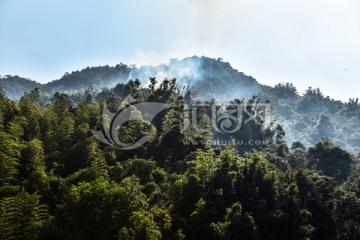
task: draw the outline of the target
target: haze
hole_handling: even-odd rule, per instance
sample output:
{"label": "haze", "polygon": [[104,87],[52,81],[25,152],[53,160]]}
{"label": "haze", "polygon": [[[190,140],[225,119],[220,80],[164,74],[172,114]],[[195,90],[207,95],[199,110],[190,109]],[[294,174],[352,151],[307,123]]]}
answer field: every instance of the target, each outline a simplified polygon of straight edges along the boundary
{"label": "haze", "polygon": [[278,0],[189,0],[103,1],[87,0],[80,1],[58,0],[54,1],[38,0],[0,0],[0,75],[19,75],[44,83],[61,77],[64,73],[79,70],[85,67],[120,63],[141,65],[167,63],[170,58],[182,58],[194,55],[214,57],[220,57],[245,74],[253,76],[262,84],[273,85],[282,82],[293,82],[301,94],[309,86],[320,87],[324,94],[343,101],[360,96],[360,2],[355,0],[296,0],[292,1]]}

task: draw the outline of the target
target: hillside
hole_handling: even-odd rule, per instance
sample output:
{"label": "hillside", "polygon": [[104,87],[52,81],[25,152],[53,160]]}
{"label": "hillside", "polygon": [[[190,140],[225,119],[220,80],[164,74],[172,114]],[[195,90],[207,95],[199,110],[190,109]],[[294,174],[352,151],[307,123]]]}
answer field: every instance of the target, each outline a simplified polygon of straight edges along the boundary
{"label": "hillside", "polygon": [[74,92],[83,91],[89,88],[90,86],[94,88],[100,89],[104,87],[113,87],[119,82],[127,82],[131,69],[128,65],[119,64],[114,67],[107,66],[95,67],[88,67],[80,71],[74,71],[70,73],[66,72],[62,78],[51,81],[45,84],[42,84],[35,81],[17,76],[13,76],[7,75],[3,77],[0,77],[0,85],[9,97],[13,99],[18,99],[26,92],[28,92],[35,88],[39,88],[43,94],[53,94],[58,91],[59,92],[76,93]]}
{"label": "hillside", "polygon": [[230,63],[224,62],[220,59],[213,59],[205,57],[197,57],[196,56],[180,60],[172,59],[169,64],[165,64],[157,66],[130,67],[123,64],[119,64],[114,67],[107,66],[92,67],[88,67],[82,70],[69,73],[66,72],[63,77],[57,80],[50,81],[45,84],[41,84],[27,78],[22,78],[18,76],[7,76],[0,78],[0,84],[10,98],[18,98],[35,87],[39,88],[45,94],[54,94],[56,91],[68,93],[87,90],[90,86],[99,90],[104,87],[113,87],[118,83],[124,83],[131,79],[138,79],[144,84],[148,83],[149,77],[156,77],[157,79],[176,78],[179,85],[186,85],[197,91],[200,97],[204,99],[211,98],[227,101],[232,98],[240,96],[246,98],[251,98],[253,94],[261,92],[263,88],[255,79],[244,74],[231,67]]}
{"label": "hillside", "polygon": [[249,99],[257,95],[262,103],[270,99],[273,112],[273,120],[283,126],[286,131],[285,139],[289,145],[300,140],[306,147],[320,140],[324,136],[328,137],[338,145],[353,153],[360,153],[360,104],[358,100],[352,99],[345,103],[323,95],[320,89],[309,88],[302,96],[291,83],[282,83],[272,87],[266,86],[259,83],[254,78],[236,70],[228,63],[219,58],[198,57],[194,56],[182,60],[172,59],[169,64],[154,66],[131,67],[121,64],[114,66],[89,67],[80,71],[74,71],[70,73],[65,73],[61,79],[52,81],[46,84],[40,84],[30,80],[18,77],[7,76],[0,79],[0,84],[8,96],[14,99],[19,99],[23,92],[27,92],[37,86],[48,100],[57,91],[70,94],[80,92],[84,93],[90,86],[98,91],[92,91],[92,99],[100,100],[109,96],[108,90],[101,91],[102,88],[118,91],[115,87],[117,83],[125,83],[131,79],[139,79],[143,87],[148,86],[150,77],[154,77],[158,80],[176,78],[179,89],[189,86],[191,90],[196,92],[199,99],[207,100],[214,99],[218,102],[226,103],[235,99]]}
{"label": "hillside", "polygon": [[2,77],[0,75],[0,85],[5,92],[7,96],[13,99],[17,99],[21,96],[26,92],[28,92],[35,88],[41,88],[42,86],[43,85],[35,81],[31,80],[27,78],[23,78],[16,75],[14,76],[8,75],[6,75]]}
{"label": "hillside", "polygon": [[[281,125],[266,125],[261,122],[251,121],[243,125],[239,131],[223,134],[216,131],[212,122],[210,108],[204,108],[196,114],[186,111],[186,104],[194,102],[209,106],[209,101],[201,101],[188,89],[181,93],[174,80],[157,81],[152,77],[149,86],[143,86],[136,80],[118,84],[113,88],[99,91],[91,89],[75,94],[56,93],[49,99],[37,89],[25,94],[17,103],[0,93],[0,239],[74,240],[147,240],[220,240],[302,240],[306,239],[321,240],[358,240],[360,235],[360,157],[350,154],[325,137],[307,148],[299,141],[288,146],[283,138],[288,134]],[[239,119],[245,120],[249,112],[252,116],[259,115],[263,112],[255,97],[246,101],[234,100],[234,103],[243,104],[247,112],[242,111]],[[226,131],[233,116],[222,111],[217,116],[216,126]],[[319,107],[313,111],[323,111],[327,103],[316,90],[307,94],[312,101],[319,101]],[[299,102],[294,115],[309,111],[307,104]],[[319,131],[329,123],[326,117],[322,117],[319,124]],[[342,103],[341,108],[349,114],[358,110],[345,109]],[[276,88],[292,90],[291,86],[281,85]],[[290,101],[285,98],[278,98],[277,104]],[[190,119],[198,124],[184,125]],[[229,105],[227,110],[231,111],[235,105]],[[357,101],[346,107],[357,106]],[[343,110],[334,109],[335,115]],[[284,96],[291,97],[289,91]],[[252,144],[258,141],[262,144]]]}

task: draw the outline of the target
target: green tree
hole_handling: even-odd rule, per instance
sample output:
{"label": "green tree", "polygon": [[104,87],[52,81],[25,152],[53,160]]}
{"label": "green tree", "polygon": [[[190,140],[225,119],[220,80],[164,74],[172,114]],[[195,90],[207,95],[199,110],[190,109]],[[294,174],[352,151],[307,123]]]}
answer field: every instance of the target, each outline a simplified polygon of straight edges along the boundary
{"label": "green tree", "polygon": [[333,143],[327,138],[322,138],[322,141],[317,143],[312,147],[308,151],[308,157],[310,160],[310,164],[314,164],[317,170],[322,171],[326,175],[334,178],[338,181],[344,181],[350,175],[352,165],[354,161],[351,155],[337,146]]}
{"label": "green tree", "polygon": [[62,213],[64,217],[61,228],[67,239],[113,239],[121,227],[129,222],[129,220],[133,213],[147,207],[145,196],[141,191],[142,187],[136,177],[130,177],[126,178],[119,184],[113,183],[101,177],[91,182],[83,182],[71,187],[68,195],[62,207]]}
{"label": "green tree", "polygon": [[0,239],[9,239],[29,240],[38,239],[39,236],[44,233],[46,229],[49,225],[52,218],[49,214],[46,205],[40,203],[40,197],[36,194],[31,195],[24,191],[22,191],[16,195],[11,197],[3,198],[0,202]]}
{"label": "green tree", "polygon": [[1,138],[0,145],[0,186],[9,185],[14,184],[17,178],[21,146],[19,143],[14,140],[12,136],[8,134],[1,131],[0,132],[0,140]]}
{"label": "green tree", "polygon": [[25,185],[26,185],[29,191],[35,191],[47,189],[48,179],[45,166],[45,155],[43,147],[42,142],[34,138],[32,141],[26,143],[21,153],[21,177],[26,181]]}
{"label": "green tree", "polygon": [[31,93],[26,93],[20,100],[19,104],[20,110],[20,116],[25,118],[26,120],[22,122],[22,126],[24,130],[24,139],[28,141],[29,141],[37,137],[39,137],[40,129],[40,123],[42,116],[39,103],[40,101],[40,93],[39,89],[35,89],[30,92]]}
{"label": "green tree", "polygon": [[231,207],[226,209],[226,214],[224,218],[225,222],[212,223],[211,226],[216,236],[220,239],[254,239],[255,224],[252,216],[248,213],[243,213],[242,205],[238,202],[231,205]]}
{"label": "green tree", "polygon": [[129,217],[130,226],[128,227],[123,227],[119,232],[119,239],[130,240],[155,240],[162,239],[162,236],[161,231],[159,227],[154,220],[154,218],[152,214],[146,211],[142,210],[143,211],[134,212],[130,218]]}

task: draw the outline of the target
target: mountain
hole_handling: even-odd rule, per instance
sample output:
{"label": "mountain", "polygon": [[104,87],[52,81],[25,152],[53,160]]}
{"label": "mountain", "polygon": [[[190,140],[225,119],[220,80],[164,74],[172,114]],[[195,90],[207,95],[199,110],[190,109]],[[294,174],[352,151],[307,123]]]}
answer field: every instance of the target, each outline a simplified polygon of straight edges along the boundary
{"label": "mountain", "polygon": [[[37,87],[46,95],[51,95],[57,91],[70,93],[83,92],[91,86],[96,91],[91,94],[97,95],[95,99],[104,98],[107,94],[99,91],[103,88],[111,89],[119,83],[125,83],[131,79],[139,79],[143,86],[149,86],[149,77],[155,77],[160,81],[166,79],[176,78],[179,90],[189,86],[192,91],[196,91],[199,99],[213,99],[219,102],[226,103],[235,99],[249,99],[256,95],[261,102],[270,100],[273,111],[273,121],[282,125],[286,133],[286,140],[289,145],[296,141],[301,141],[305,146],[309,146],[321,140],[324,136],[328,137],[336,144],[352,153],[360,153],[360,104],[358,100],[352,98],[346,103],[332,99],[328,96],[324,96],[320,89],[309,88],[302,96],[291,83],[282,83],[272,87],[260,84],[253,78],[233,68],[228,62],[224,62],[221,58],[217,59],[193,56],[182,60],[171,59],[169,63],[155,66],[130,67],[121,63],[113,67],[109,66],[89,67],[82,70],[64,74],[62,78],[43,84],[16,76],[7,76],[0,78],[0,84],[10,98],[17,99],[25,92]],[[113,88],[115,93],[119,88]]]}
{"label": "mountain", "polygon": [[228,62],[224,62],[221,58],[215,59],[204,57],[193,56],[182,60],[175,59],[171,59],[169,64],[164,64],[157,66],[143,66],[139,68],[135,68],[131,71],[130,78],[133,79],[139,79],[142,81],[149,79],[149,77],[155,77],[158,79],[173,78],[177,78],[178,85],[183,86],[190,86],[192,90],[196,90],[200,98],[207,99],[215,99],[218,101],[222,101],[227,102],[239,97],[250,98],[254,95],[264,91],[267,87],[258,83],[254,78],[236,70]]}
{"label": "mountain", "polygon": [[0,85],[3,89],[8,97],[12,98],[13,99],[17,99],[21,96],[26,92],[28,92],[35,88],[41,88],[41,84],[35,81],[33,81],[27,78],[23,78],[16,75],[15,76],[7,75],[3,76],[5,77],[0,77]]}
{"label": "mountain", "polygon": [[41,89],[44,92],[49,93],[53,93],[57,91],[62,92],[75,92],[86,89],[90,86],[94,88],[113,87],[115,82],[124,82],[127,80],[131,70],[131,68],[123,64],[119,64],[114,67],[107,66],[93,67],[88,67],[80,71],[75,71],[71,73],[65,73],[61,79],[53,81],[43,85]]}
{"label": "mountain", "polygon": [[14,76],[6,75],[0,79],[0,84],[10,98],[17,99],[25,93],[35,88],[40,88],[44,94],[52,94],[57,91],[62,92],[74,93],[78,91],[83,91],[91,87],[97,89],[114,87],[118,83],[124,83],[131,79],[139,79],[143,84],[147,84],[150,77],[155,77],[159,80],[167,78],[177,78],[178,85],[183,86],[188,86],[197,91],[199,96],[204,99],[213,98],[219,100],[227,101],[240,96],[245,98],[249,98],[253,95],[264,91],[266,87],[258,83],[254,78],[243,73],[231,67],[230,63],[224,62],[220,59],[193,56],[182,60],[172,59],[169,64],[164,64],[157,66],[142,66],[138,68],[128,66],[123,64],[119,64],[114,67],[107,66],[92,67],[88,67],[80,71],[66,72],[62,78],[43,84],[38,83],[27,78],[22,78],[18,76]]}
{"label": "mountain", "polygon": [[73,93],[87,89],[90,87],[100,89],[104,87],[113,87],[119,82],[126,82],[130,74],[131,68],[123,64],[119,64],[114,67],[107,66],[93,67],[88,67],[80,71],[74,71],[70,73],[66,72],[62,78],[43,84],[37,82],[29,79],[16,76],[5,75],[4,77],[0,77],[0,85],[9,97],[13,99],[18,99],[26,92],[28,92],[35,88],[39,88],[44,94],[53,94],[58,91],[61,92]]}

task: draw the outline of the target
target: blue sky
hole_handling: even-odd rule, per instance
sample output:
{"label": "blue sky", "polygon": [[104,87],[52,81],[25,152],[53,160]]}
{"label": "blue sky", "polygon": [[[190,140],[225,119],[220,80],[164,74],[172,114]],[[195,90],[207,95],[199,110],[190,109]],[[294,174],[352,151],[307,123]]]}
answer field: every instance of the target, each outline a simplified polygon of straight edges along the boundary
{"label": "blue sky", "polygon": [[360,97],[360,2],[356,0],[271,0],[134,0],[130,1],[90,0],[0,0],[0,75],[15,74],[43,82],[60,78],[64,73],[90,66],[122,63],[139,65],[166,63],[171,58],[181,58],[194,55],[203,55],[216,58],[221,57],[243,72],[254,77],[263,84],[272,85],[281,82],[293,82],[301,93],[309,86],[320,87],[325,94],[337,99],[346,100],[350,97]]}

